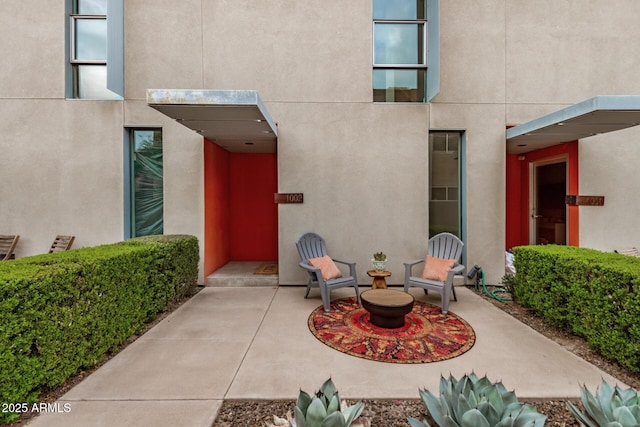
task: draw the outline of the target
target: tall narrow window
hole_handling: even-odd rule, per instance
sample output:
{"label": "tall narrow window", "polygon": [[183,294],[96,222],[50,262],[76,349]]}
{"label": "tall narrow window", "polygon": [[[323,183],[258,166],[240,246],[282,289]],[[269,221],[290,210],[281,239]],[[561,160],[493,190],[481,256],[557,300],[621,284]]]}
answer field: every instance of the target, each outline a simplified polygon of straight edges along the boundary
{"label": "tall narrow window", "polygon": [[129,196],[130,200],[127,204],[129,212],[128,219],[130,230],[128,237],[163,234],[163,162],[162,131],[158,129],[130,129],[128,134],[129,138],[128,163]]}
{"label": "tall narrow window", "polygon": [[374,43],[373,50],[373,102],[426,102],[427,42],[427,27],[426,0],[373,0],[373,37]]}
{"label": "tall narrow window", "polygon": [[107,88],[108,29],[107,18],[108,0],[73,0],[69,26],[69,57],[72,89],[71,94],[72,98],[89,99],[120,99],[121,97]]}
{"label": "tall narrow window", "polygon": [[462,238],[461,234],[460,159],[461,134],[457,132],[431,132],[429,138],[429,187],[430,191],[429,214],[429,231],[430,237],[441,232],[449,232]]}

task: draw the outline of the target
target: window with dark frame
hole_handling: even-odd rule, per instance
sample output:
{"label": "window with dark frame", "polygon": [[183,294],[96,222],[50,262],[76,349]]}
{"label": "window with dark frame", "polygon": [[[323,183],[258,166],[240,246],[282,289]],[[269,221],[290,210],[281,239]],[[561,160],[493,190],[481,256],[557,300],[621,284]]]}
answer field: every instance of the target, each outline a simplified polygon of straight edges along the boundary
{"label": "window with dark frame", "polygon": [[69,49],[69,60],[71,64],[72,82],[73,88],[71,97],[81,99],[121,99],[118,95],[107,89],[107,0],[72,0],[72,12],[70,16],[69,31],[70,44]]}
{"label": "window with dark frame", "polygon": [[426,0],[373,0],[373,102],[426,102],[427,38]]}
{"label": "window with dark frame", "polygon": [[130,201],[126,204],[129,210],[128,219],[130,226],[128,237],[134,237],[163,234],[164,229],[163,224],[164,199],[163,194],[163,151],[162,130],[157,128],[128,128],[129,156],[129,168],[128,172]]}

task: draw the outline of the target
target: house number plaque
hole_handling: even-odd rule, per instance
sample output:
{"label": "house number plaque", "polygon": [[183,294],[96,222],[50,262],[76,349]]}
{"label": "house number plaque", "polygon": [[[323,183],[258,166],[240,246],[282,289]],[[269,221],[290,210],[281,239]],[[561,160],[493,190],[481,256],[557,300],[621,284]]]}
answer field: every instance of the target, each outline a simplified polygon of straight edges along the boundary
{"label": "house number plaque", "polygon": [[590,196],[570,195],[565,196],[565,203],[569,205],[588,206],[604,206],[604,196]]}
{"label": "house number plaque", "polygon": [[274,203],[303,203],[304,201],[303,193],[274,193]]}

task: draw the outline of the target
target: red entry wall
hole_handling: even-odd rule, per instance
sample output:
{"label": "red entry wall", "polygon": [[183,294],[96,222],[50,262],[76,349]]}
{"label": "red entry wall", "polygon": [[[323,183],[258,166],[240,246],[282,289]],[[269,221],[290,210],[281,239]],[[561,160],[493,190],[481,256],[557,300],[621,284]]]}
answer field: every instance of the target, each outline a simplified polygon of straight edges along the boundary
{"label": "red entry wall", "polygon": [[230,153],[230,221],[229,225],[230,241],[230,258],[234,261],[277,261],[278,257],[277,224],[277,205],[274,201],[274,195],[277,191],[277,158],[275,153],[254,154],[242,153]]}
{"label": "red entry wall", "polygon": [[[529,198],[529,171],[531,163],[563,155],[568,157],[567,167],[568,171],[567,194],[578,194],[579,173],[578,166],[578,141],[573,141],[519,155],[507,154],[506,161],[506,237],[505,246],[507,250],[515,246],[529,245],[529,217],[530,213]],[[578,206],[568,206],[567,215],[568,237],[568,246],[579,246],[579,215]]]}
{"label": "red entry wall", "polygon": [[229,166],[230,153],[217,145],[205,139],[204,144],[204,240],[204,273],[205,277],[230,261],[230,240],[229,225],[230,221],[229,198],[230,193]]}

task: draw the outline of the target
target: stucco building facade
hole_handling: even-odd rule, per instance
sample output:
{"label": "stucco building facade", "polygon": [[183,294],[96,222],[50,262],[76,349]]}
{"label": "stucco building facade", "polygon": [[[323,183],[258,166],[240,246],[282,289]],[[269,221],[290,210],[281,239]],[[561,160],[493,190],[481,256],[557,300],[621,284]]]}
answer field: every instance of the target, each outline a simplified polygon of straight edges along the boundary
{"label": "stucco building facade", "polygon": [[[385,88],[392,98],[376,97],[376,46],[381,25],[403,21],[404,17],[375,19],[374,0],[306,2],[290,0],[128,0],[108,11],[107,21],[120,19],[120,62],[109,57],[106,68],[121,84],[112,99],[82,99],[74,70],[97,63],[84,63],[74,49],[84,16],[71,2],[5,1],[0,17],[0,181],[0,234],[20,234],[17,257],[45,252],[55,234],[75,234],[75,247],[115,242],[132,236],[131,131],[162,131],[162,233],[194,234],[201,242],[201,279],[231,261],[278,260],[280,284],[306,284],[294,243],[301,234],[312,230],[326,238],[332,256],[356,260],[363,284],[373,252],[387,252],[392,283],[402,282],[403,262],[423,256],[430,231],[453,227],[465,243],[464,263],[482,265],[489,282],[497,282],[504,273],[504,250],[517,244],[540,243],[574,244],[608,251],[640,244],[640,232],[636,225],[640,184],[635,177],[640,135],[636,95],[640,94],[639,2],[635,0],[541,0],[425,1],[426,15],[414,22],[428,51],[415,68],[426,72],[417,102],[403,102],[392,83]],[[207,97],[218,91],[256,91],[263,115],[274,126],[267,142],[259,142],[251,129],[229,144],[175,119],[198,101],[177,102],[177,94]],[[526,145],[516,130],[510,143],[508,129],[534,121],[531,134],[564,124],[572,106],[603,94],[625,117],[615,114],[602,118],[603,104],[581,110],[600,118],[591,135],[567,141],[564,135]],[[543,232],[539,224],[535,183],[552,185],[563,201]],[[605,196],[603,206],[566,206],[565,195]],[[155,91],[168,91],[175,114],[158,111]],[[304,203],[274,203],[274,193],[303,193]],[[232,103],[207,106],[223,110],[227,121],[240,121]],[[565,169],[537,169],[560,162]]]}

